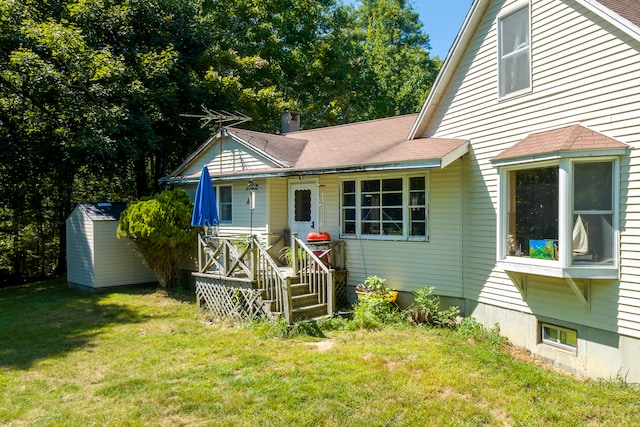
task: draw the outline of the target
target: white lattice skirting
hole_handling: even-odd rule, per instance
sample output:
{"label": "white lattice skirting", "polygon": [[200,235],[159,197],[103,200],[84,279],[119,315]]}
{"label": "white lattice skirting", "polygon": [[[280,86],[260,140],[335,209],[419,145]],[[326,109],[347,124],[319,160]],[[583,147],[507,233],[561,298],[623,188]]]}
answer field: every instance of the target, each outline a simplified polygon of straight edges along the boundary
{"label": "white lattice skirting", "polygon": [[203,306],[208,310],[216,317],[243,320],[250,320],[257,317],[268,318],[271,314],[258,291],[252,288],[250,284],[243,284],[220,279],[196,277],[195,284],[196,300],[199,306]]}

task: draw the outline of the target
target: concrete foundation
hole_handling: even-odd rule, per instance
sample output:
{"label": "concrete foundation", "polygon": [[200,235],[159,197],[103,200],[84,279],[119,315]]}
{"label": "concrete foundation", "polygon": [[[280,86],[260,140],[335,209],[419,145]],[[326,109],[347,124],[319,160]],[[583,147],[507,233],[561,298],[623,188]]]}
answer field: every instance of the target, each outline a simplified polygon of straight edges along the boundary
{"label": "concrete foundation", "polygon": [[[536,357],[560,369],[581,377],[599,379],[622,379],[629,383],[640,383],[640,365],[637,360],[637,356],[640,352],[640,340],[611,332],[558,320],[466,300],[464,314],[472,316],[487,328],[492,328],[497,324],[500,328],[501,335],[506,337],[513,345],[527,349]],[[540,336],[541,322],[577,331],[577,349],[573,350],[541,342]]]}

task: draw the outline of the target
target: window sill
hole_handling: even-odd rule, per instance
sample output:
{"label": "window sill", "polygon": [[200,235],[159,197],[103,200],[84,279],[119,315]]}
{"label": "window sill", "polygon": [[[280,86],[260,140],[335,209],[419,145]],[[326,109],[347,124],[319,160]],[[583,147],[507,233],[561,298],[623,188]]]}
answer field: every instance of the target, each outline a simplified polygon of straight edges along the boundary
{"label": "window sill", "polygon": [[557,261],[538,260],[529,258],[507,257],[506,259],[498,261],[497,265],[505,271],[560,278],[585,279],[617,279],[619,276],[619,269],[615,266],[611,266],[594,264],[565,267],[561,267]]}
{"label": "window sill", "polygon": [[419,237],[413,236],[387,235],[360,235],[360,236],[353,234],[341,234],[340,237],[341,239],[350,240],[357,240],[380,241],[409,242],[426,242],[430,240],[423,236]]}

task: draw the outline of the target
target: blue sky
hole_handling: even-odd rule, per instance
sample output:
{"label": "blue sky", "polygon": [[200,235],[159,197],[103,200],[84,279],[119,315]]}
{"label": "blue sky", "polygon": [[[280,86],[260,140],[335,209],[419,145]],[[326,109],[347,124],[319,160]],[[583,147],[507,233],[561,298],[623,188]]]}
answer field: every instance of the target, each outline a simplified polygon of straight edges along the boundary
{"label": "blue sky", "polygon": [[424,25],[423,30],[430,36],[431,56],[439,56],[443,61],[456,36],[472,3],[472,0],[411,0],[414,10],[419,13],[420,19]]}

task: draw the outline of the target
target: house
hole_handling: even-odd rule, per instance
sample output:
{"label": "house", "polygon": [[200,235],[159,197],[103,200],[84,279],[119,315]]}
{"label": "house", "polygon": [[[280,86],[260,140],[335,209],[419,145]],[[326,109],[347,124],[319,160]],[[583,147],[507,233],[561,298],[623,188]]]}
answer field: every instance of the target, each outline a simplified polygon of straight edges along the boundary
{"label": "house", "polygon": [[79,203],[72,211],[66,221],[67,257],[67,280],[70,286],[93,291],[106,290],[121,286],[158,282],[152,270],[143,263],[142,258],[135,253],[131,242],[127,239],[119,239],[115,236],[120,215],[126,207],[126,203]]}
{"label": "house", "polygon": [[640,221],[638,200],[640,183],[638,148],[640,139],[640,2],[634,0],[476,0],[472,6],[432,90],[413,127],[409,138],[439,137],[469,139],[470,151],[463,159],[461,197],[463,205],[462,277],[457,295],[465,300],[465,312],[488,326],[497,324],[510,341],[562,368],[585,376],[610,378],[618,376],[632,382],[640,382],[640,366],[634,358],[640,350]]}
{"label": "house", "polygon": [[[633,362],[640,349],[640,161],[635,149],[640,143],[640,6],[636,0],[475,0],[454,42],[428,98],[419,114],[305,131],[295,131],[299,116],[284,116],[284,122],[294,122],[293,130],[283,135],[269,135],[237,129],[221,129],[165,181],[194,189],[201,166],[208,163],[217,192],[223,232],[259,233],[266,240],[288,229],[301,235],[318,228],[344,243],[349,288],[375,273],[405,295],[424,286],[435,286],[437,294],[489,328],[497,324],[508,340],[563,369],[587,377],[621,377],[630,382],[640,382],[640,365]],[[255,209],[245,203],[249,181],[256,195]]]}

